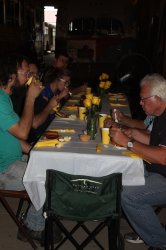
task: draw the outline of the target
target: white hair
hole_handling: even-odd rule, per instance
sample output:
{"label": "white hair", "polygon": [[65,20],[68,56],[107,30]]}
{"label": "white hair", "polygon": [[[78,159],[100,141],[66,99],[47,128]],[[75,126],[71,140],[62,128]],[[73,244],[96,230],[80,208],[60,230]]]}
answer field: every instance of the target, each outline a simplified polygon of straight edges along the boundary
{"label": "white hair", "polygon": [[162,100],[166,101],[166,79],[162,76],[159,74],[156,73],[147,75],[141,80],[140,85],[141,87],[145,86],[145,85],[150,87],[150,95],[154,95],[159,96]]}

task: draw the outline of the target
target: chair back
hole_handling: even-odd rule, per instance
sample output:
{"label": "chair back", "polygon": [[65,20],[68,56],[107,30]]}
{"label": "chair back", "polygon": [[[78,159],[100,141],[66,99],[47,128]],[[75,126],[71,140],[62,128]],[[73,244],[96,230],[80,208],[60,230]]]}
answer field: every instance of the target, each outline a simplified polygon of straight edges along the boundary
{"label": "chair back", "polygon": [[107,176],[101,177],[94,177],[79,175],[73,175],[65,173],[60,172],[55,170],[47,170],[46,177],[46,193],[45,212],[50,215],[55,214],[61,217],[79,221],[96,220],[112,216],[110,215],[119,216],[120,214],[121,204],[120,204],[122,184],[122,177],[121,173],[115,173]]}

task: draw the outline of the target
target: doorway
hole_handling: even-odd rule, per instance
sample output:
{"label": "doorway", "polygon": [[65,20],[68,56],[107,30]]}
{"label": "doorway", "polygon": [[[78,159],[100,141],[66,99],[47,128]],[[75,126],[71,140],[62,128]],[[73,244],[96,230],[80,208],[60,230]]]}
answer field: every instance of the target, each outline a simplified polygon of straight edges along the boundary
{"label": "doorway", "polygon": [[44,28],[43,26],[44,32],[44,50],[45,54],[54,53],[55,51],[55,41],[56,29],[56,25],[57,13],[58,9],[56,9],[52,6],[44,6]]}

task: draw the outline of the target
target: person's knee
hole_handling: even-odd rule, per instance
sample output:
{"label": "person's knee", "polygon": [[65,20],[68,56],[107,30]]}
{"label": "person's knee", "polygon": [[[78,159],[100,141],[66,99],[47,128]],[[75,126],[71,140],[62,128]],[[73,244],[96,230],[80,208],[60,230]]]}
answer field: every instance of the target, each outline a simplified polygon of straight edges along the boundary
{"label": "person's knee", "polygon": [[122,208],[128,206],[132,206],[132,203],[134,206],[137,202],[137,199],[133,193],[126,190],[124,190],[121,195],[121,202]]}

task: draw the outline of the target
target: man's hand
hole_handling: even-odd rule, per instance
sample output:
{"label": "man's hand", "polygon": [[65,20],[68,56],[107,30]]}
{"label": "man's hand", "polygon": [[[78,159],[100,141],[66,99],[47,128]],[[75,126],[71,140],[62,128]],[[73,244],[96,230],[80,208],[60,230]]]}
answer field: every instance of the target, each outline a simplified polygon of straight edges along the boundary
{"label": "man's hand", "polygon": [[143,130],[136,129],[130,128],[126,129],[122,129],[122,130],[126,136],[127,135],[130,139],[134,139],[139,142],[143,143],[147,145],[149,145],[150,138],[150,134],[149,134],[145,132],[147,131]]}
{"label": "man's hand", "polygon": [[127,129],[122,129],[123,133],[129,137],[130,139],[135,137],[132,136],[134,135],[133,134],[135,130],[131,128],[125,128]]}
{"label": "man's hand", "polygon": [[118,144],[124,147],[126,147],[129,140],[130,140],[129,137],[124,134],[121,129],[113,127],[110,129],[110,136],[113,141]]}
{"label": "man's hand", "polygon": [[49,106],[51,111],[53,111],[51,110],[57,106],[59,102],[57,96],[53,96],[50,100],[48,104],[48,106]]}
{"label": "man's hand", "polygon": [[60,101],[62,98],[68,97],[69,93],[69,90],[66,86],[66,88],[62,90],[58,97]]}
{"label": "man's hand", "polygon": [[118,122],[123,122],[123,120],[125,116],[126,115],[122,114],[124,113],[117,109],[114,109],[112,113],[112,116],[114,120],[118,120]]}
{"label": "man's hand", "polygon": [[113,127],[117,127],[117,125],[113,119],[111,118],[106,118],[104,121],[104,126],[105,128],[109,128],[113,126]]}

